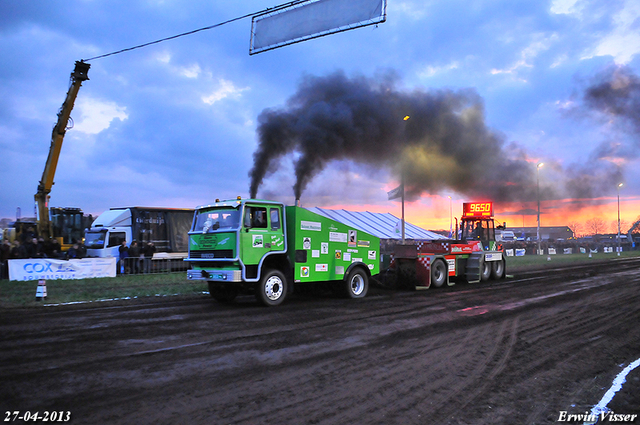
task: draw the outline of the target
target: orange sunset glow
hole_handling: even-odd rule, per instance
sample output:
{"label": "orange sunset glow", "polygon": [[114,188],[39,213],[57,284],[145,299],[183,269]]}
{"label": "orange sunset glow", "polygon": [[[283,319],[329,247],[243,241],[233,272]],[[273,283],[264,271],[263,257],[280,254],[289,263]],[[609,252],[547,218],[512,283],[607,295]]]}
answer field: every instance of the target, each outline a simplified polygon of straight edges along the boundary
{"label": "orange sunset glow", "polygon": [[[603,233],[617,233],[617,197],[605,197],[595,199],[583,200],[566,199],[549,201],[541,201],[541,226],[573,226],[574,222],[578,224],[578,236],[589,233],[586,223],[589,219],[598,218],[602,219],[604,226]],[[413,202],[405,202],[405,217],[406,221],[429,230],[448,230],[451,222],[450,211],[451,207],[453,226],[455,227],[456,219],[460,220],[463,202],[478,201],[452,197],[451,204],[448,196],[433,195],[435,196],[424,196]],[[496,222],[501,223],[506,222],[508,227],[535,227],[537,223],[537,202],[495,203],[494,210]],[[383,204],[374,204],[354,205],[346,203],[336,204],[324,207],[330,209],[342,209],[354,211],[366,211],[380,213],[390,213],[399,218],[401,217],[401,205],[400,198]],[[621,232],[625,233],[640,215],[640,197],[620,197],[620,207]]]}

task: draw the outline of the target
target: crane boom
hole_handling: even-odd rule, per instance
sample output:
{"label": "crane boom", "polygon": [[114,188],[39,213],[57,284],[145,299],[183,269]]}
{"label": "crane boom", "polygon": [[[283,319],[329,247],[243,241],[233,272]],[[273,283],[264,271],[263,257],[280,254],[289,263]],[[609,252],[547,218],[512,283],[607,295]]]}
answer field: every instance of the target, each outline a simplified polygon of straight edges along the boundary
{"label": "crane boom", "polygon": [[74,70],[71,74],[71,80],[69,89],[65,100],[58,114],[58,119],[53,129],[50,148],[44,170],[35,195],[38,229],[38,234],[46,239],[52,236],[48,204],[49,194],[54,183],[54,178],[62,145],[70,117],[78,92],[83,81],[88,80],[88,72],[90,64],[80,61],[76,61]]}

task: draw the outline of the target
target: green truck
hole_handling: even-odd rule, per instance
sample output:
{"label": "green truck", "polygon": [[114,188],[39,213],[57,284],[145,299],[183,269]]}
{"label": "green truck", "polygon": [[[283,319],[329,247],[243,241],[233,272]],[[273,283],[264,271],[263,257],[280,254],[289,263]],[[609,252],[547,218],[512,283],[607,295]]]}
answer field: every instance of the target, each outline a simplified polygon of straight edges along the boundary
{"label": "green truck", "polygon": [[349,298],[361,298],[367,295],[370,277],[380,272],[380,239],[367,233],[317,214],[298,206],[286,206],[281,203],[265,200],[238,198],[234,200],[220,201],[196,208],[192,227],[189,233],[189,251],[187,260],[191,266],[187,273],[188,280],[207,280],[211,296],[219,302],[231,302],[240,294],[252,293],[266,306],[280,305],[289,293],[293,292],[294,285],[317,282],[330,282]]}

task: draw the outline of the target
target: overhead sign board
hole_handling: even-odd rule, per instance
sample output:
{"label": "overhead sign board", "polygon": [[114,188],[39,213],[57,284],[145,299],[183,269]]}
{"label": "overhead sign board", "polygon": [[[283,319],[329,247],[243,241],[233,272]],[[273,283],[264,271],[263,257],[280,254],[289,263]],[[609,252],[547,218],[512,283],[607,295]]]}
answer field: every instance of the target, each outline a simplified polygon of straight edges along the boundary
{"label": "overhead sign board", "polygon": [[254,54],[310,39],[379,23],[386,22],[386,0],[317,0],[311,1],[292,2],[291,6],[276,9],[253,17],[250,50],[250,54]]}

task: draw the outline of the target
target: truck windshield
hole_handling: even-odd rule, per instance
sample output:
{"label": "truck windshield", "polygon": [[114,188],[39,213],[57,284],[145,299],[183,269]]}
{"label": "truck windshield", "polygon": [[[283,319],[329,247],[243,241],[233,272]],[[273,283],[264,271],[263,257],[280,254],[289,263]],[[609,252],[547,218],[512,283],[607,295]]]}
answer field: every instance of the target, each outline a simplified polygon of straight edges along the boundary
{"label": "truck windshield", "polygon": [[239,220],[240,214],[238,210],[230,208],[231,209],[211,209],[198,211],[196,220],[193,231],[198,231],[204,233],[215,231],[219,229],[229,230],[239,228]]}
{"label": "truck windshield", "polygon": [[462,239],[468,240],[480,240],[484,241],[495,240],[495,234],[494,223],[492,219],[474,219],[472,220],[464,220],[462,226]]}
{"label": "truck windshield", "polygon": [[106,232],[87,232],[85,235],[85,247],[89,249],[100,249],[104,248]]}

